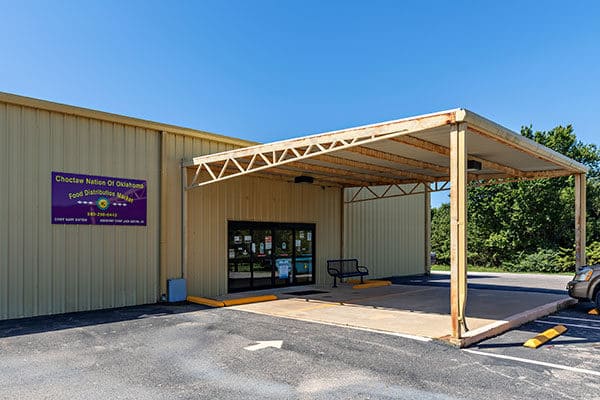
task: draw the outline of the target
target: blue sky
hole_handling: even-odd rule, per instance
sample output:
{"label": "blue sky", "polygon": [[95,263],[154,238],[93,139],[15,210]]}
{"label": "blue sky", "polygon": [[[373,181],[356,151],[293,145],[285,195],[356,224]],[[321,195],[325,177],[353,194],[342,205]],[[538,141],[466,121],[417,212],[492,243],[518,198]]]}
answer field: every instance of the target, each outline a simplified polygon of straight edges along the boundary
{"label": "blue sky", "polygon": [[[41,1],[0,1],[3,16],[0,26],[0,91],[13,93],[210,131],[263,142],[463,106],[518,131],[521,125],[533,124],[535,129],[549,129],[559,124],[573,124],[579,137],[586,142],[599,143],[598,115],[600,110],[600,1],[527,1],[431,1],[244,1]],[[448,197],[444,193],[432,199],[435,206]]]}

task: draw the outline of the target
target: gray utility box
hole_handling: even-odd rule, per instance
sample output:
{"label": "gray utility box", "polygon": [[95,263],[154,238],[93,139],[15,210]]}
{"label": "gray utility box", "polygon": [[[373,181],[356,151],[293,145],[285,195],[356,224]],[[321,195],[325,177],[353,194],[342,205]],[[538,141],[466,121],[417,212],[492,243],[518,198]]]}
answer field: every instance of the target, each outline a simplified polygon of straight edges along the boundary
{"label": "gray utility box", "polygon": [[186,280],[182,278],[176,279],[168,279],[167,284],[167,291],[168,299],[167,297],[168,302],[178,302],[185,301],[187,297]]}

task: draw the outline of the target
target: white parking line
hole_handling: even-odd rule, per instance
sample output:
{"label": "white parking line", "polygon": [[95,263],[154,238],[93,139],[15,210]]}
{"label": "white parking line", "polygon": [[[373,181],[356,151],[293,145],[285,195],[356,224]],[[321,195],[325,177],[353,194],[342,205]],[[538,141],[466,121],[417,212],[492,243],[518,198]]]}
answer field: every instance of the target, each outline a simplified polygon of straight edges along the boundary
{"label": "white parking line", "polygon": [[550,315],[546,317],[549,318],[553,318],[571,320],[582,321],[589,322],[593,322],[600,323],[600,320],[596,319],[592,319],[580,318],[571,317],[555,316]]}
{"label": "white parking line", "polygon": [[[569,327],[575,327],[588,329],[595,330],[600,330],[600,327],[595,327],[584,325],[578,324],[574,324],[564,323],[560,325],[563,325]],[[551,321],[549,321],[535,320],[535,322],[546,324],[555,325],[557,324],[557,322]]]}
{"label": "white parking line", "polygon": [[489,353],[473,350],[467,349],[463,349],[463,351],[474,354],[496,358],[514,361],[536,365],[538,365],[556,369],[560,369],[575,372],[597,376],[600,376],[600,372],[596,371],[556,364],[544,362],[515,357],[498,354]]}

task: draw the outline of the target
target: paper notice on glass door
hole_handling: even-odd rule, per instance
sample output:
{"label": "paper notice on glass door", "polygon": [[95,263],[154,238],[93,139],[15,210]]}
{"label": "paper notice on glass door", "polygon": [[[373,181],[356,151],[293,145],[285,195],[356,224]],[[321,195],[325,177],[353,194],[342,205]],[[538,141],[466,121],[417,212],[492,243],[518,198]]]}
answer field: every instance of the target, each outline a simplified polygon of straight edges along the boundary
{"label": "paper notice on glass door", "polygon": [[278,272],[278,278],[281,279],[287,279],[289,276],[289,272],[291,268],[291,259],[276,259],[276,264]]}

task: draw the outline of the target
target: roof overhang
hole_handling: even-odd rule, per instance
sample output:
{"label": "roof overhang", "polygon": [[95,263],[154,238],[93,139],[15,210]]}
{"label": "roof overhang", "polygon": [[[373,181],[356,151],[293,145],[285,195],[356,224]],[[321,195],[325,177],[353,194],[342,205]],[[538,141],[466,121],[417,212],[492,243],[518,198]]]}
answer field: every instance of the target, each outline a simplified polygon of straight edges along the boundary
{"label": "roof overhang", "polygon": [[468,179],[479,181],[513,179],[532,179],[556,177],[588,172],[586,166],[465,109],[455,109],[446,111],[264,144],[196,157],[183,161],[183,166],[194,169],[193,179],[187,184],[189,189],[249,174],[274,179],[294,180],[296,176],[311,176],[315,183],[328,186],[353,187],[399,184],[440,182],[449,180],[450,131],[458,124],[466,128],[468,160],[474,160],[480,169],[469,172]]}

